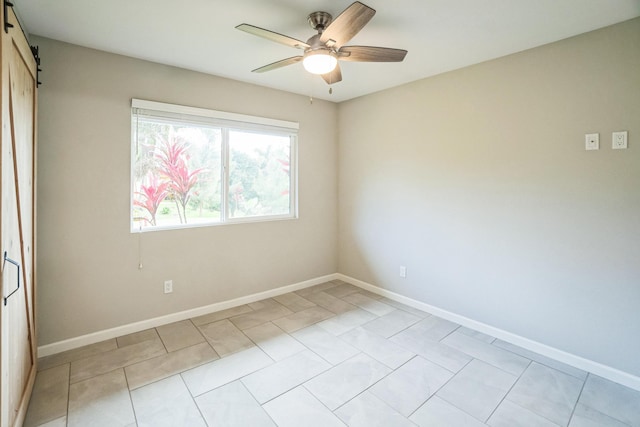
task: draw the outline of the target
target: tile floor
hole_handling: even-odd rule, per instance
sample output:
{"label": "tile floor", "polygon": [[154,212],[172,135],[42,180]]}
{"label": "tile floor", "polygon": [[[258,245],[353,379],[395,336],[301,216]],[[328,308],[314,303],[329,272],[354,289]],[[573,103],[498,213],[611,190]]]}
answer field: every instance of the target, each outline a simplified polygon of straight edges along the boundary
{"label": "tile floor", "polygon": [[248,426],[317,427],[432,426],[553,427],[640,426],[640,393],[612,382],[339,281],[333,281],[293,293],[132,334],[40,359],[38,377],[24,426]]}

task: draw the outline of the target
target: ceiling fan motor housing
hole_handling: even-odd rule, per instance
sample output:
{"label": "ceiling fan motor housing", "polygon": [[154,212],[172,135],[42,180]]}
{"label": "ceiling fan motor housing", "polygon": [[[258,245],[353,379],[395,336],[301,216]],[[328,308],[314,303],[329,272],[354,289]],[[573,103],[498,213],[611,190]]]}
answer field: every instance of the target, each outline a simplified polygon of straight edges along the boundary
{"label": "ceiling fan motor housing", "polygon": [[318,33],[314,35],[307,40],[309,47],[305,50],[303,64],[306,70],[313,74],[325,74],[334,70],[337,64],[337,55],[335,50],[320,40],[322,34],[332,21],[332,16],[326,12],[319,11],[311,13],[308,17],[308,21],[311,27],[315,29]]}
{"label": "ceiling fan motor housing", "polygon": [[332,15],[326,12],[321,11],[317,11],[310,14],[307,19],[309,24],[313,29],[317,30],[319,34],[323,32],[329,25],[332,21]]}

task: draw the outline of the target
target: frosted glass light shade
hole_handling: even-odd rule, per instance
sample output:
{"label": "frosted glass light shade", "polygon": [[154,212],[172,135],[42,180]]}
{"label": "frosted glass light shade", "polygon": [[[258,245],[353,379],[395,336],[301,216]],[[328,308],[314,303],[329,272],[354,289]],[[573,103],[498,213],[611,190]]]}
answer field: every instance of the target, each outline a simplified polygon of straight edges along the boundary
{"label": "frosted glass light shade", "polygon": [[334,70],[337,64],[337,59],[334,53],[329,50],[318,50],[307,52],[303,60],[303,67],[309,72],[313,74],[325,74]]}

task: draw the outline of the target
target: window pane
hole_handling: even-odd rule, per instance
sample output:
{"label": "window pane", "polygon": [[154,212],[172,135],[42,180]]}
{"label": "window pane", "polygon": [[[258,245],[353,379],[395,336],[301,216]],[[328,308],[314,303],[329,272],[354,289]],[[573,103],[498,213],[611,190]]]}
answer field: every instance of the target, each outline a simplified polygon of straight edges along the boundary
{"label": "window pane", "polygon": [[228,194],[229,214],[230,218],[236,218],[271,215],[290,215],[290,194],[291,186],[290,171],[291,149],[291,137],[285,136],[237,131],[229,131],[229,185]]}
{"label": "window pane", "polygon": [[179,228],[202,225],[221,224],[228,220],[255,221],[296,217],[296,165],[297,123],[191,107],[132,99],[132,162],[131,231]]}
{"label": "window pane", "polygon": [[134,119],[134,130],[137,125],[137,137],[134,141],[133,195],[133,210],[132,214],[133,228],[164,227],[212,222],[219,222],[221,218],[221,149],[222,133],[220,128],[138,117]]}

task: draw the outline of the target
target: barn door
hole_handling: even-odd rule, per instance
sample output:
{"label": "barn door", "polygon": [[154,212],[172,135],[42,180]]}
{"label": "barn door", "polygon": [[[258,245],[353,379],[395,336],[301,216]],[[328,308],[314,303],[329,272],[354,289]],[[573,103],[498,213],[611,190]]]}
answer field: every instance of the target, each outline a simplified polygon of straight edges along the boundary
{"label": "barn door", "polygon": [[2,39],[0,56],[2,61],[1,76],[2,133],[0,157],[1,164],[0,259],[2,263],[0,311],[1,352],[0,365],[0,427],[20,426],[24,418],[36,373],[36,352],[34,303],[35,299],[34,273],[35,257],[35,144],[36,64],[27,41],[11,9],[6,7],[2,11]]}

